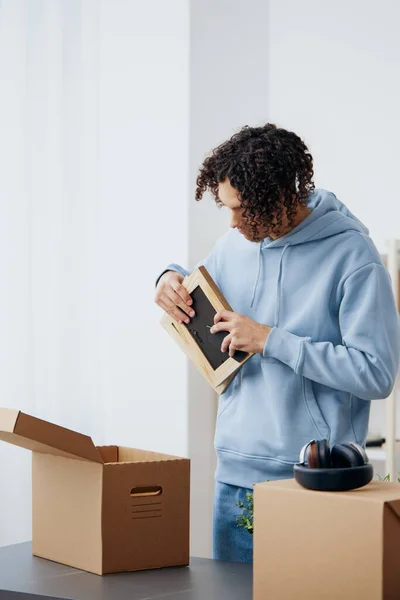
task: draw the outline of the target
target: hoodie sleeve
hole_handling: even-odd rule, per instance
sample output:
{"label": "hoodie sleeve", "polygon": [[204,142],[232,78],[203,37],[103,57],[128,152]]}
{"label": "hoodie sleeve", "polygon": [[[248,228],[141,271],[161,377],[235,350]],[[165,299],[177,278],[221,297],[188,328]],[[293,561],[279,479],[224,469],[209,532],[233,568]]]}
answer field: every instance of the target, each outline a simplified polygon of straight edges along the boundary
{"label": "hoodie sleeve", "polygon": [[219,277],[217,265],[217,257],[218,251],[219,241],[217,241],[212,249],[205,259],[203,259],[196,264],[192,271],[186,269],[178,264],[174,263],[169,264],[158,276],[156,280],[155,287],[157,286],[159,280],[164,273],[170,270],[178,272],[185,277],[197,268],[201,266],[205,266],[207,270],[210,274],[215,283],[219,286],[218,281]]}
{"label": "hoodie sleeve", "polygon": [[275,327],[271,330],[264,347],[263,356],[276,358],[291,367],[297,374],[332,388],[348,392],[360,398],[367,400],[386,398],[393,388],[399,364],[400,342],[398,313],[395,304],[389,275],[384,266],[377,263],[371,263],[360,268],[347,278],[344,284],[344,292],[339,311],[339,320],[342,337],[342,345],[335,345],[328,341],[314,341],[309,337],[300,337],[282,329]]}

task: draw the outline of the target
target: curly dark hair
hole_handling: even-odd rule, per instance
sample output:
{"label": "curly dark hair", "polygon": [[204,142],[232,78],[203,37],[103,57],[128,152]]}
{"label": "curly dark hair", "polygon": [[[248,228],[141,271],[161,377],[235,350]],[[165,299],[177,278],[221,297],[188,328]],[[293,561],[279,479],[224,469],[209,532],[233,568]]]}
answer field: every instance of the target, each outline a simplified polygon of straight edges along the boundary
{"label": "curly dark hair", "polygon": [[312,179],[314,174],[312,157],[305,143],[294,133],[278,127],[272,123],[257,127],[245,126],[228,140],[217,147],[204,161],[197,176],[195,198],[199,201],[209,189],[215,199],[217,206],[221,207],[222,203],[218,196],[218,184],[228,178],[232,187],[238,191],[244,218],[255,231],[259,225],[267,226],[273,233],[277,233],[282,225],[282,210],[284,205],[287,210],[288,221],[292,226],[298,205],[305,202],[309,194],[315,187]]}

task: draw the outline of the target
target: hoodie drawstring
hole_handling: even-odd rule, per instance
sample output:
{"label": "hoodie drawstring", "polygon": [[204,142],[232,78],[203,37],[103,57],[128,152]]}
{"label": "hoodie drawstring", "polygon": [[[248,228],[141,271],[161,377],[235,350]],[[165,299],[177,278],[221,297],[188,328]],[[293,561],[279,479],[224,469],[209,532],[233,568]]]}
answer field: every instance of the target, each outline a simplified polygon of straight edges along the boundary
{"label": "hoodie drawstring", "polygon": [[[288,242],[283,248],[279,260],[278,275],[276,295],[276,303],[274,321],[274,326],[278,326],[280,307],[281,284],[282,278],[282,262],[283,256],[286,250],[290,245]],[[261,251],[262,253],[261,243],[260,243],[258,255],[258,260],[257,273],[253,290],[251,302],[250,306],[252,307],[254,303],[255,299],[257,286],[259,281],[261,269]]]}
{"label": "hoodie drawstring", "polygon": [[262,253],[261,246],[262,242],[260,242],[259,247],[258,258],[258,262],[257,273],[253,290],[253,292],[250,306],[252,307],[254,302],[256,291],[257,286],[260,274],[261,264],[261,251]]}
{"label": "hoodie drawstring", "polygon": [[274,326],[278,325],[279,318],[280,304],[281,289],[282,273],[282,262],[283,256],[286,250],[289,246],[291,244],[286,244],[283,248],[283,249],[280,256],[279,264],[278,279],[277,283],[276,302],[274,321]]}

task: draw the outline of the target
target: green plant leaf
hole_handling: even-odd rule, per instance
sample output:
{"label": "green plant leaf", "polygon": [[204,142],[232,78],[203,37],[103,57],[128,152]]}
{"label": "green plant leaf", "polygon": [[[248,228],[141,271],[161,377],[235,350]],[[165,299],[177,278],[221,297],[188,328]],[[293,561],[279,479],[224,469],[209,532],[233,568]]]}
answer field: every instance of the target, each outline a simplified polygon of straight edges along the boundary
{"label": "green plant leaf", "polygon": [[[249,534],[253,534],[254,530],[254,497],[252,492],[246,492],[246,501],[240,501],[235,505],[242,509],[242,513],[236,517],[238,527],[244,527],[244,529],[248,531]],[[267,483],[270,480],[266,480]]]}
{"label": "green plant leaf", "polygon": [[[384,477],[383,477],[378,474],[377,473],[377,478],[381,481],[390,481],[390,474],[388,474]],[[397,483],[400,483],[400,477],[397,478]]]}

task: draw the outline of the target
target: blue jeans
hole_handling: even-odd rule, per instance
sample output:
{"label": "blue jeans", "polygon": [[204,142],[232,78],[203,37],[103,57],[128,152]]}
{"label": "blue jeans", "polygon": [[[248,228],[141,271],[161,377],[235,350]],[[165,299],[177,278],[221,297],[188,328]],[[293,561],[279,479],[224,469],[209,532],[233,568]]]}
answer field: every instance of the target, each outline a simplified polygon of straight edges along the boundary
{"label": "blue jeans", "polygon": [[253,490],[225,484],[215,481],[215,488],[213,510],[213,559],[218,560],[252,563],[253,559],[253,535],[242,527],[238,527],[236,517],[242,513],[242,509],[235,505],[241,501],[246,502],[246,492],[253,492]]}

